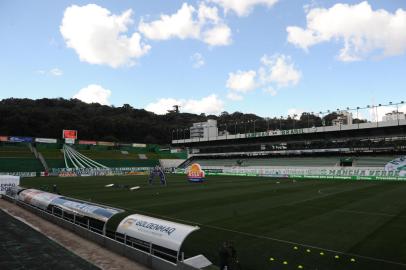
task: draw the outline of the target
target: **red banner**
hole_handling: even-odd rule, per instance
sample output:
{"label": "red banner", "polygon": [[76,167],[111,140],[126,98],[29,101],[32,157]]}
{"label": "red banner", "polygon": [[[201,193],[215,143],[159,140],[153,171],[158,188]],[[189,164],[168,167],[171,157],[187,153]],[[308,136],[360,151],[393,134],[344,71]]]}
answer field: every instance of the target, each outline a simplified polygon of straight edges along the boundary
{"label": "red banner", "polygon": [[77,131],[75,130],[63,130],[63,138],[66,139],[77,139]]}
{"label": "red banner", "polygon": [[8,141],[8,136],[0,136],[0,141],[4,142]]}

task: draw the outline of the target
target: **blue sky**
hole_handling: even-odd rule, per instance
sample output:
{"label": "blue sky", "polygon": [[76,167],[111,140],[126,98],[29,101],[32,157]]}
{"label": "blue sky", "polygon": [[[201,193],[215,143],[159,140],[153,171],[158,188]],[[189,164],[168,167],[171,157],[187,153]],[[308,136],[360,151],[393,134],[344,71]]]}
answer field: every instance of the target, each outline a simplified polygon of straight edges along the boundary
{"label": "blue sky", "polygon": [[239,111],[267,116],[279,116],[304,111],[316,111],[406,100],[406,2],[402,0],[382,1],[323,1],[261,0],[149,1],[36,1],[6,0],[0,2],[0,74],[0,98],[76,97],[88,102],[98,102],[119,106],[127,102],[135,108],[146,108],[161,114],[174,103],[182,105],[181,111],[212,113]]}

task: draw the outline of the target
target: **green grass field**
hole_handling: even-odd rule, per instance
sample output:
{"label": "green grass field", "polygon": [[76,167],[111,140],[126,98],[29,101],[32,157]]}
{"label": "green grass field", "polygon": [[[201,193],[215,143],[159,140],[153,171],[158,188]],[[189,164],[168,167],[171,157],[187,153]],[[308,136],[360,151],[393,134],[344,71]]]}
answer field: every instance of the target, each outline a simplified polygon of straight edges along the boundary
{"label": "green grass field", "polygon": [[[23,179],[22,184],[27,187],[42,187],[57,184],[62,194],[73,197],[116,206],[126,209],[131,212],[149,215],[200,226],[200,230],[193,234],[186,240],[183,249],[187,255],[203,254],[214,262],[218,261],[218,249],[223,240],[231,240],[235,245],[242,269],[248,270],[259,269],[323,269],[327,270],[344,269],[406,269],[406,183],[399,182],[333,181],[323,181],[309,180],[299,181],[249,177],[208,177],[206,183],[187,183],[185,176],[169,175],[167,188],[158,185],[147,186],[147,176],[60,178],[43,178]],[[141,189],[133,192],[103,187],[111,183],[128,184],[132,186],[140,185]]]}

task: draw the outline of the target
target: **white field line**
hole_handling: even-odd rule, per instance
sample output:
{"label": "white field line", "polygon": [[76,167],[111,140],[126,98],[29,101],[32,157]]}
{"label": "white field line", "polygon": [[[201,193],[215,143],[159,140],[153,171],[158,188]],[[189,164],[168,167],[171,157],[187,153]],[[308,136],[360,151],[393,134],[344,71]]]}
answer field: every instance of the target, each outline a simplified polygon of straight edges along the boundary
{"label": "white field line", "polygon": [[286,240],[270,237],[263,235],[259,235],[245,232],[226,228],[218,226],[205,224],[200,223],[188,220],[180,219],[162,215],[158,215],[153,213],[151,213],[144,211],[137,211],[147,214],[151,214],[157,217],[169,219],[176,221],[187,223],[218,230],[230,232],[255,238],[273,241],[288,244],[300,246],[307,248],[311,248],[338,254],[355,257],[359,258],[373,261],[382,262],[395,265],[406,266],[406,263],[403,263],[384,259],[378,258],[352,253],[330,249],[312,245]]}
{"label": "white field line", "polygon": [[[223,227],[212,225],[204,224],[188,220],[180,219],[148,212],[136,210],[137,211],[152,215],[157,217],[164,218],[186,223],[214,229],[224,231],[230,232],[255,238],[273,241],[288,244],[300,246],[307,248],[311,248],[330,252],[343,255],[355,257],[359,258],[373,261],[382,262],[395,265],[406,266],[406,263],[403,263],[384,259],[378,258],[352,253],[330,249],[312,245],[280,239],[263,235],[259,235],[245,232],[236,230],[228,229]],[[276,207],[288,205],[293,205],[299,203],[333,195],[345,192],[365,188],[364,187],[359,187],[322,195],[320,196],[308,198],[309,199],[295,201],[287,204],[283,204]],[[377,184],[371,185],[373,186]]]}

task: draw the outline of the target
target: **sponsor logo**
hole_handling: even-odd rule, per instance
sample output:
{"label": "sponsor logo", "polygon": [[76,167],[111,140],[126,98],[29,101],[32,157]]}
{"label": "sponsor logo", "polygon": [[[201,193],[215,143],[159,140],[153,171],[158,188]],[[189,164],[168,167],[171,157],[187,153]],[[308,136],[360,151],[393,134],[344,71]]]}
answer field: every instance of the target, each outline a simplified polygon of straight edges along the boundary
{"label": "sponsor logo", "polygon": [[204,181],[205,177],[205,173],[201,168],[201,167],[198,163],[194,163],[188,168],[187,175],[189,181],[196,182],[200,182]]}
{"label": "sponsor logo", "polygon": [[176,228],[156,223],[148,222],[149,221],[140,220],[129,218],[124,222],[122,226],[126,229],[130,227],[135,226],[142,230],[140,231],[146,231],[143,229],[147,229],[147,231],[164,233],[168,235],[169,236],[174,232],[176,231]]}

